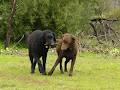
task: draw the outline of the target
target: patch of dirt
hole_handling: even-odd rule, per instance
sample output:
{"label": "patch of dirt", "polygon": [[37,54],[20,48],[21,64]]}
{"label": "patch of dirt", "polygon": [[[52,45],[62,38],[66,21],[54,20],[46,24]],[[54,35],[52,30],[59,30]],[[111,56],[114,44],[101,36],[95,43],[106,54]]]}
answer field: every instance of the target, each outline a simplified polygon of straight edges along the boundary
{"label": "patch of dirt", "polygon": [[[50,83],[46,80],[42,80],[38,79],[40,80],[36,80],[32,78],[30,77],[32,76],[19,76],[15,78],[18,80],[23,81],[27,83],[29,83],[41,85],[49,85]],[[34,77],[34,76],[33,75],[33,77]]]}
{"label": "patch of dirt", "polygon": [[51,83],[46,80],[39,80],[41,79],[37,80],[36,80],[33,78],[31,78],[35,76],[29,76],[31,75],[26,76],[20,75],[19,76],[10,74],[11,73],[1,73],[0,71],[0,78],[6,80],[11,80],[11,79],[20,81],[21,82],[28,84],[33,84],[37,85],[35,84],[40,85],[51,85],[49,84]]}

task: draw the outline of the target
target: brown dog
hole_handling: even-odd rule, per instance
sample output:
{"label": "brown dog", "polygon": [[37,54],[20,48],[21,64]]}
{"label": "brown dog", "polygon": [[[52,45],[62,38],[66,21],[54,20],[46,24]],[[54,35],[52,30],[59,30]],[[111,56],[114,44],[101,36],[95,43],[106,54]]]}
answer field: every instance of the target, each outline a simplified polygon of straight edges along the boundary
{"label": "brown dog", "polygon": [[67,33],[63,35],[62,39],[58,40],[58,44],[56,49],[58,56],[58,57],[54,65],[50,71],[49,71],[48,75],[52,75],[52,74],[54,71],[57,65],[60,63],[60,67],[61,73],[63,73],[62,60],[64,58],[66,58],[65,64],[65,68],[64,71],[67,72],[67,64],[71,59],[72,61],[71,62],[71,66],[69,74],[69,76],[72,76],[73,68],[75,63],[77,52],[77,46],[75,37],[72,35]]}

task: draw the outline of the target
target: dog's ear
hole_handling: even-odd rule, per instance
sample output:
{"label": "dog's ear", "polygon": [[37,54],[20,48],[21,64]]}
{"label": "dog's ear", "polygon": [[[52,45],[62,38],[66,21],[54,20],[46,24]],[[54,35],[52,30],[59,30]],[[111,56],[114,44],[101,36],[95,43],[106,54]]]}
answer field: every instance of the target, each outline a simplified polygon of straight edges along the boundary
{"label": "dog's ear", "polygon": [[65,34],[61,35],[61,38],[65,37],[64,36],[64,35]]}
{"label": "dog's ear", "polygon": [[76,39],[76,37],[72,35],[72,43],[75,43]]}
{"label": "dog's ear", "polygon": [[53,34],[55,43],[56,41],[56,39],[54,31]]}

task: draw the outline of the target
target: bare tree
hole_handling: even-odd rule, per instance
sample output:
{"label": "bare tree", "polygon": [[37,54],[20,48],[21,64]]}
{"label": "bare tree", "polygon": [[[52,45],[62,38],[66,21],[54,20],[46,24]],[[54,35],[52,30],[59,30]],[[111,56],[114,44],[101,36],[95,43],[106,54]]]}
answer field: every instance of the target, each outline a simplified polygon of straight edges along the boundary
{"label": "bare tree", "polygon": [[[92,19],[90,23],[91,27],[93,28],[94,36],[96,36],[97,39],[100,44],[103,44],[104,40],[106,43],[107,41],[112,42],[113,45],[115,45],[115,43],[119,43],[120,39],[119,35],[118,30],[113,29],[111,24],[112,24],[117,21],[120,21],[117,19],[112,19],[98,18],[94,18],[96,19]],[[101,28],[97,29],[97,24],[102,27],[101,31],[100,29]]]}
{"label": "bare tree", "polygon": [[6,49],[9,45],[12,35],[13,30],[12,25],[13,27],[12,23],[13,25],[13,16],[15,15],[16,7],[16,0],[10,0],[11,4],[11,12],[8,18],[8,31],[6,33],[6,37],[4,46],[5,48]]}

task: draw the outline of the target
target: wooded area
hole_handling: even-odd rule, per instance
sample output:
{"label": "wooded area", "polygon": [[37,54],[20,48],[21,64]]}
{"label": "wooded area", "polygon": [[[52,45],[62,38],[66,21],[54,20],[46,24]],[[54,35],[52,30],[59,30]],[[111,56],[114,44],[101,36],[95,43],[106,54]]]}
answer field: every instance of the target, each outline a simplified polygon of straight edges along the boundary
{"label": "wooded area", "polygon": [[120,39],[120,24],[119,26],[120,20],[120,1],[118,0],[67,0],[10,0],[0,0],[0,40],[5,43],[5,48],[8,47],[9,42],[16,42],[26,33],[24,32],[33,31],[39,29],[43,30],[46,29],[50,29],[55,32],[58,37],[62,34],[66,32],[69,32],[77,36],[80,41],[80,46],[83,48],[92,48],[96,46],[99,47],[104,46],[106,49],[106,46],[113,47],[119,47],[120,45],[119,43]]}
{"label": "wooded area", "polygon": [[120,90],[120,0],[0,0],[0,90]]}

